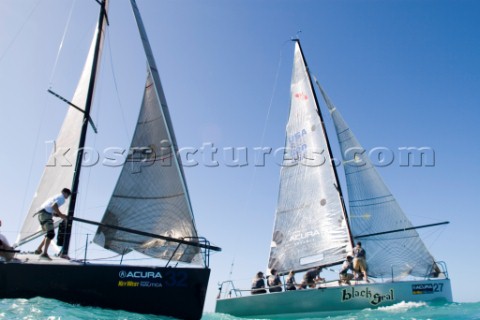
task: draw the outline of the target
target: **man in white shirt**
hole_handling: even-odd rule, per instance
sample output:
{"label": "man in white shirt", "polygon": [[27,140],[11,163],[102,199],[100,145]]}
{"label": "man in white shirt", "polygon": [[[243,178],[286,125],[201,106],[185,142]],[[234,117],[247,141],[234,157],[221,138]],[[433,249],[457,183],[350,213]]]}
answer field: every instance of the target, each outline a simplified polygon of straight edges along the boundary
{"label": "man in white shirt", "polygon": [[38,218],[43,230],[47,232],[45,237],[35,252],[36,254],[40,254],[40,257],[46,259],[51,260],[47,252],[51,241],[55,236],[53,218],[55,216],[65,220],[68,217],[60,211],[59,207],[65,203],[66,199],[71,195],[71,191],[67,188],[64,188],[61,193],[46,201],[42,205],[38,213]]}
{"label": "man in white shirt", "polygon": [[[6,260],[6,261],[10,261],[14,256],[13,248],[10,245],[8,241],[4,235],[0,234],[0,258],[2,258]],[[0,227],[2,224],[0,219],[0,221]]]}

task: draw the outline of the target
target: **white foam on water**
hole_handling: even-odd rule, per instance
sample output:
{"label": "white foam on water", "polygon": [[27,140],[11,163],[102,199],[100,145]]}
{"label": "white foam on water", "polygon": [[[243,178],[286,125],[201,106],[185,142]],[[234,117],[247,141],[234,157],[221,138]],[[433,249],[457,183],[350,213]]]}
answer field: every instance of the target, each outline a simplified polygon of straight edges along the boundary
{"label": "white foam on water", "polygon": [[400,312],[405,312],[411,309],[423,307],[427,305],[425,302],[407,302],[403,301],[396,304],[390,306],[380,307],[378,309],[379,311],[383,311],[395,313]]}

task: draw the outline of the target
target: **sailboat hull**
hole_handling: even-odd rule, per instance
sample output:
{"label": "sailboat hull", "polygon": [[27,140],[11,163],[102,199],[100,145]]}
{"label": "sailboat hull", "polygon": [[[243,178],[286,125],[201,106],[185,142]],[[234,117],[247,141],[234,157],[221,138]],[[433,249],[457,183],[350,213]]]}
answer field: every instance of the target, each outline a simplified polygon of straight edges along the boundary
{"label": "sailboat hull", "polygon": [[120,309],[137,313],[161,315],[190,320],[201,319],[210,272],[209,268],[174,268],[116,265],[100,265],[67,263],[57,264],[53,262],[47,263],[0,263],[0,298],[31,298],[39,296],[56,299],[69,303],[113,309]]}
{"label": "sailboat hull", "polygon": [[340,286],[312,289],[253,295],[217,300],[215,312],[229,314],[239,317],[266,317],[270,318],[281,317],[303,317],[320,316],[326,313],[346,312],[352,310],[389,306],[404,301],[418,302],[439,301],[452,302],[450,279],[433,280],[359,284],[351,286]]}

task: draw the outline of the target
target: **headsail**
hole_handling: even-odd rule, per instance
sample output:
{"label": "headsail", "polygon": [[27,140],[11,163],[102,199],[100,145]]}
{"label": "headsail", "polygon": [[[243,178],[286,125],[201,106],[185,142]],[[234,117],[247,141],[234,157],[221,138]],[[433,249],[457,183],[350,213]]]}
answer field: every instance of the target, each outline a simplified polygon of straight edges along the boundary
{"label": "headsail", "polygon": [[[363,149],[335,106],[331,102],[319,84],[320,89],[332,116],[341,149],[348,191],[350,215],[350,226],[353,237],[370,234],[412,227],[411,223],[404,213],[395,199],[386,186],[369,159],[367,152]],[[368,273],[370,277],[382,277],[389,276],[398,277],[410,275],[415,276],[426,276],[431,272],[434,260],[415,229],[402,232],[390,233],[362,238],[361,242],[367,253]]]}
{"label": "headsail", "polygon": [[352,249],[346,218],[336,175],[331,163],[331,157],[325,132],[321,119],[306,65],[298,41],[295,45],[295,53],[291,84],[291,96],[290,113],[286,131],[286,152],[280,174],[280,187],[268,268],[274,268],[281,272],[288,272],[288,270],[305,270],[313,266],[339,264]]}
{"label": "headsail", "polygon": [[[142,104],[136,128],[129,153],[102,221],[105,224],[140,230],[173,238],[196,241],[197,235],[191,206],[178,153],[176,141],[173,131],[167,105],[156,66],[139,13],[133,0],[132,5],[146,53],[148,66],[148,75]],[[200,251],[197,247],[178,244],[103,227],[99,227],[95,236],[94,242],[108,249],[121,253],[135,250],[154,257],[186,262],[191,262]]]}
{"label": "headsail", "polygon": [[[39,209],[43,202],[55,195],[60,193],[63,188],[71,188],[74,174],[81,133],[84,117],[84,113],[80,110],[84,110],[86,103],[88,92],[89,84],[92,78],[92,66],[94,58],[95,47],[98,37],[101,37],[99,50],[102,51],[103,41],[103,32],[99,33],[97,27],[96,29],[83,71],[71,103],[79,109],[69,106],[67,113],[60,131],[54,143],[54,148],[50,156],[26,217],[24,223],[16,241],[15,246],[20,245],[36,238],[43,234],[38,221],[34,215]],[[64,205],[63,208],[69,208],[70,197]],[[106,1],[104,7],[106,11],[108,5]]]}

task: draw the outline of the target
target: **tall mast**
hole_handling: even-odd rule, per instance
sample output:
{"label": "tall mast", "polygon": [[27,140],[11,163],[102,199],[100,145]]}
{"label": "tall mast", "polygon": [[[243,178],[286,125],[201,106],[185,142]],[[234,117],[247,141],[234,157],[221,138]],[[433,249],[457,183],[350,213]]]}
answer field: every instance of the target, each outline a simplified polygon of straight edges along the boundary
{"label": "tall mast", "polygon": [[337,185],[336,187],[341,201],[343,213],[347,226],[347,228],[351,244],[353,245],[353,238],[351,232],[345,204],[343,194],[339,180],[338,175],[334,161],[330,143],[329,138],[327,134],[324,122],[316,94],[310,74],[309,68],[302,49],[300,42],[298,38],[292,40],[296,41],[299,47],[304,63],[307,73],[306,71],[308,77],[310,86],[312,90],[315,102],[322,127],[323,133],[325,137],[326,141],[331,164],[334,172],[335,180]]}
{"label": "tall mast", "polygon": [[68,210],[68,216],[67,225],[65,229],[65,236],[61,254],[67,255],[68,253],[71,235],[72,225],[72,221],[71,217],[73,217],[75,208],[78,190],[83,157],[83,150],[85,146],[87,132],[90,116],[91,105],[92,105],[97,70],[99,65],[99,60],[102,38],[102,34],[106,17],[107,0],[96,0],[100,5],[100,10],[98,24],[96,34],[96,40],[89,84],[88,86],[87,97],[85,106],[82,126],[77,155],[73,180],[72,183],[72,192]]}

